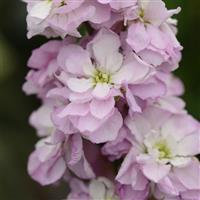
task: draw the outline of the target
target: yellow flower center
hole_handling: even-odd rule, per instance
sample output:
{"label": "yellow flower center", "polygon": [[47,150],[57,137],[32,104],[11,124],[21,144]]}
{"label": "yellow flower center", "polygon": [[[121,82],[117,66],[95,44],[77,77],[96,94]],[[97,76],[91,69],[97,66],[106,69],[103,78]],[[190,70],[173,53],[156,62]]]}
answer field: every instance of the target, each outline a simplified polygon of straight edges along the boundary
{"label": "yellow flower center", "polygon": [[141,21],[145,24],[150,24],[150,22],[146,19],[145,18],[145,13],[144,9],[141,8],[139,11],[139,15],[140,21]]}
{"label": "yellow flower center", "polygon": [[170,149],[167,144],[165,140],[160,140],[162,141],[157,142],[154,144],[154,148],[156,148],[159,152],[159,159],[167,159],[171,158],[171,153]]}
{"label": "yellow flower center", "polygon": [[97,70],[93,78],[95,84],[100,83],[110,83],[111,81],[111,76],[109,74],[102,72],[98,70]]}
{"label": "yellow flower center", "polygon": [[142,9],[140,9],[139,13],[139,17],[142,18],[144,18],[145,14],[144,10]]}

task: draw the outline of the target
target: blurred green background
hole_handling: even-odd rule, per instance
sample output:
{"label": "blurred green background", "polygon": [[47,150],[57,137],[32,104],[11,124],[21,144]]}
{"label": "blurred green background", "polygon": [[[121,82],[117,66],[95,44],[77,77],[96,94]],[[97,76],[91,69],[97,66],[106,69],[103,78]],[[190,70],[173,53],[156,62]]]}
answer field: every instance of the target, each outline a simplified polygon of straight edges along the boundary
{"label": "blurred green background", "polygon": [[[49,187],[42,188],[36,183],[31,180],[27,174],[26,169],[26,164],[29,153],[33,150],[35,142],[37,141],[34,131],[28,124],[28,117],[31,112],[38,107],[39,103],[35,97],[26,97],[22,92],[21,87],[24,81],[24,78],[28,70],[26,66],[27,60],[31,53],[32,49],[37,47],[47,40],[42,37],[36,37],[30,40],[26,40],[26,20],[25,22],[26,12],[25,5],[19,0],[1,0],[0,3],[0,87],[0,200],[53,200],[58,199],[65,190],[65,186],[57,188]],[[183,58],[181,66],[176,73],[185,83],[186,93],[184,97],[187,103],[187,108],[192,115],[200,120],[200,54],[200,14],[199,10],[200,4],[200,0],[166,0],[168,7],[182,6],[182,12],[178,15],[179,23],[179,32],[178,37],[184,47]]]}

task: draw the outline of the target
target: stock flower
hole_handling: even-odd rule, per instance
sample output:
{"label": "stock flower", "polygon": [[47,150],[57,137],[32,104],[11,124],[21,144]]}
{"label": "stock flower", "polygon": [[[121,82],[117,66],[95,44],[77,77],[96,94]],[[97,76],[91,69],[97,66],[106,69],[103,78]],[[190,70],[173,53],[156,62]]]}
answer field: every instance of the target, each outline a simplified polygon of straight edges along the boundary
{"label": "stock flower", "polygon": [[133,8],[129,8],[126,12],[126,16],[125,18],[128,24],[128,31],[127,42],[130,46],[143,60],[152,65],[166,71],[170,71],[176,69],[180,60],[181,56],[180,51],[183,49],[177,40],[173,31],[169,25],[168,26],[167,20],[174,14],[176,14],[180,11],[180,7],[174,10],[167,10],[163,1],[159,0],[155,1],[146,0],[148,1],[138,0],[138,6]]}
{"label": "stock flower", "polygon": [[[115,139],[122,124],[122,119],[120,113],[115,107],[115,98],[124,95],[122,90],[124,84],[133,84],[142,83],[151,73],[151,66],[148,65],[140,61],[138,57],[132,53],[124,57],[120,52],[119,54],[120,42],[119,37],[114,33],[106,29],[102,29],[87,46],[87,50],[77,45],[69,45],[62,48],[58,56],[58,62],[63,70],[58,78],[64,85],[70,89],[69,100],[71,101],[58,115],[61,119],[66,117],[70,118],[75,127],[84,134],[86,132],[85,136],[89,137],[92,141],[97,143],[109,141]],[[139,106],[137,104],[133,109],[137,110]],[[98,130],[100,126],[104,129]],[[102,134],[99,135],[97,131]]]}
{"label": "stock flower", "polygon": [[[147,100],[146,103],[147,106],[149,106],[153,105],[161,109],[162,109],[175,113],[184,113],[188,112],[185,109],[185,103],[180,97],[184,92],[184,87],[182,82],[176,77],[172,74],[164,73],[160,72],[156,74],[156,76],[158,80],[153,84],[155,85],[154,88],[162,88],[165,92],[161,95],[156,98],[152,99],[152,98]],[[140,89],[140,93],[142,93],[142,88],[137,88]]]}
{"label": "stock flower", "polygon": [[51,114],[53,110],[53,108],[51,104],[45,104],[31,114],[30,119],[30,123],[37,131],[38,136],[42,137],[47,136],[49,136],[54,133],[55,129],[56,130],[54,125],[51,119]]}
{"label": "stock flower", "polygon": [[[186,114],[176,114],[158,109],[154,107],[149,107],[141,114],[135,114],[133,118],[129,117],[126,120],[126,124],[135,137],[135,143],[129,152],[124,161],[117,176],[117,180],[122,183],[130,181],[134,189],[135,186],[136,178],[135,167],[141,169],[143,175],[150,181],[156,184],[160,187],[166,188],[170,187],[170,174],[173,174],[182,184],[185,190],[196,190],[200,189],[198,176],[200,173],[200,166],[199,161],[196,160],[195,155],[198,155],[200,151],[200,132],[199,123],[191,117]],[[174,184],[174,188],[179,195],[178,185]],[[187,174],[198,174],[192,178]]]}
{"label": "stock flower", "polygon": [[62,41],[50,41],[48,42],[37,49],[33,50],[32,54],[28,62],[28,67],[31,69],[26,77],[26,81],[24,85],[23,84],[23,89],[26,93],[27,94],[36,94],[41,98],[45,97],[45,96],[49,89],[50,89],[54,86],[55,82],[55,78],[54,74],[55,74],[59,67],[56,60],[57,59],[57,55],[62,45]]}
{"label": "stock flower", "polygon": [[60,36],[64,38],[66,35],[70,35],[74,36],[79,37],[81,36],[77,29],[83,22],[89,21],[96,24],[99,24],[109,20],[110,18],[110,9],[109,7],[99,3],[95,0],[94,1],[80,0],[72,1],[74,0],[41,0],[37,1],[27,0],[23,0],[27,3],[28,17],[27,15],[28,33],[28,37],[30,38],[35,35],[40,34],[44,35],[48,37],[55,36]]}
{"label": "stock flower", "polygon": [[115,189],[113,184],[111,181],[104,177],[99,177],[96,179],[91,180],[89,184],[85,184],[85,183],[77,179],[72,179],[70,182],[71,191],[66,200],[109,200],[119,200],[119,198],[115,193]]}
{"label": "stock flower", "polygon": [[28,171],[31,177],[42,185],[48,185],[56,182],[63,177],[67,170],[71,171],[79,177],[85,179],[95,178],[95,175],[86,159],[83,151],[83,147],[82,140],[79,134],[74,134],[67,137],[62,132],[58,132],[50,136],[40,140],[36,145],[35,151],[30,155],[28,165]]}

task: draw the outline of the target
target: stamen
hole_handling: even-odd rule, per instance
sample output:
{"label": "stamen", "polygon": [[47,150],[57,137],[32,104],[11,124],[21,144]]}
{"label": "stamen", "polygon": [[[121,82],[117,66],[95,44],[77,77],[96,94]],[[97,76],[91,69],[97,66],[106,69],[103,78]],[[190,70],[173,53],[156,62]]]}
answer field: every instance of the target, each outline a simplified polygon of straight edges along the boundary
{"label": "stamen", "polygon": [[111,76],[109,74],[102,72],[98,70],[97,70],[93,78],[95,84],[100,83],[110,83],[111,81]]}

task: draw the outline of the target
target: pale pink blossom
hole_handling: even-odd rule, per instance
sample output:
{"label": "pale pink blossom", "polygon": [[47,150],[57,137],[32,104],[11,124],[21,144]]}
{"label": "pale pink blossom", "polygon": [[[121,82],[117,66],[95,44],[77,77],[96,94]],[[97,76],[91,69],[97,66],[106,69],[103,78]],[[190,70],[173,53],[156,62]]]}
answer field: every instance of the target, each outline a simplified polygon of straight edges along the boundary
{"label": "pale pink blossom", "polygon": [[180,10],[180,8],[173,10],[167,10],[163,1],[159,0],[155,1],[146,0],[148,1],[138,0],[138,4],[137,8],[129,8],[126,12],[126,20],[128,24],[128,31],[127,42],[134,51],[145,61],[150,64],[151,64],[159,69],[166,71],[170,71],[176,69],[181,58],[180,51],[183,49],[177,40],[173,31],[169,25],[168,25],[167,21],[173,14],[177,14]]}
{"label": "pale pink blossom", "polygon": [[77,29],[84,22],[88,21],[93,23],[98,24],[108,21],[110,18],[110,7],[99,3],[95,0],[91,1],[83,0],[75,0],[77,1],[69,0],[40,0],[36,1],[28,0],[24,0],[27,4],[28,15],[27,16],[28,34],[28,38],[40,34],[49,37],[61,36],[63,39],[66,35],[70,35],[74,36],[79,37],[81,36]]}
{"label": "pale pink blossom", "polygon": [[53,108],[51,104],[45,104],[31,114],[30,119],[30,123],[37,131],[38,136],[42,137],[47,136],[49,136],[54,133],[56,129],[51,119],[51,114],[53,110]]}
{"label": "pale pink blossom", "polygon": [[[141,61],[135,54],[131,53],[125,57],[119,52],[120,44],[119,37],[114,33],[106,29],[102,29],[87,46],[86,50],[77,45],[69,45],[62,48],[58,56],[58,62],[63,70],[57,78],[67,87],[71,90],[71,94],[69,96],[70,103],[59,112],[57,117],[70,119],[75,127],[87,138],[93,142],[98,143],[114,140],[117,136],[118,132],[122,125],[122,118],[118,110],[115,106],[115,97],[119,97],[121,96],[125,98],[123,90],[124,84],[128,84],[132,85],[142,83],[150,76],[153,74],[151,66]],[[136,102],[132,109],[136,111],[140,109]]]}
{"label": "pale pink blossom", "polygon": [[71,171],[79,177],[85,179],[95,178],[95,174],[86,159],[84,154],[83,149],[82,139],[79,134],[74,134],[67,137],[61,132],[58,132],[50,136],[40,140],[36,145],[35,151],[30,155],[28,165],[28,171],[31,177],[42,185],[48,185],[54,183],[63,178],[67,170]]}
{"label": "pale pink blossom", "polygon": [[[200,167],[199,161],[194,157],[200,153],[200,130],[199,123],[190,116],[186,114],[175,114],[153,107],[149,107],[141,114],[136,114],[132,117],[128,117],[126,120],[126,124],[131,131],[131,132],[135,137],[135,142],[132,148],[129,152],[124,160],[116,178],[121,184],[131,184],[134,190],[138,179],[137,178],[141,174],[152,183],[156,184],[159,187],[165,188],[165,195],[167,192],[167,188],[172,194],[172,189],[170,189],[170,184],[174,183],[173,188],[177,196],[181,194],[182,191],[195,190],[200,189],[199,181]],[[183,190],[180,190],[171,178],[171,173],[183,186]]]}
{"label": "pale pink blossom", "polygon": [[44,98],[49,89],[55,87],[55,73],[58,71],[59,67],[56,60],[57,59],[57,55],[60,49],[63,44],[61,41],[49,41],[40,47],[34,50],[33,51],[31,56],[29,59],[28,63],[28,67],[31,69],[28,73],[26,77],[26,81],[23,86],[23,89],[28,95],[33,94],[37,94],[39,97]]}

